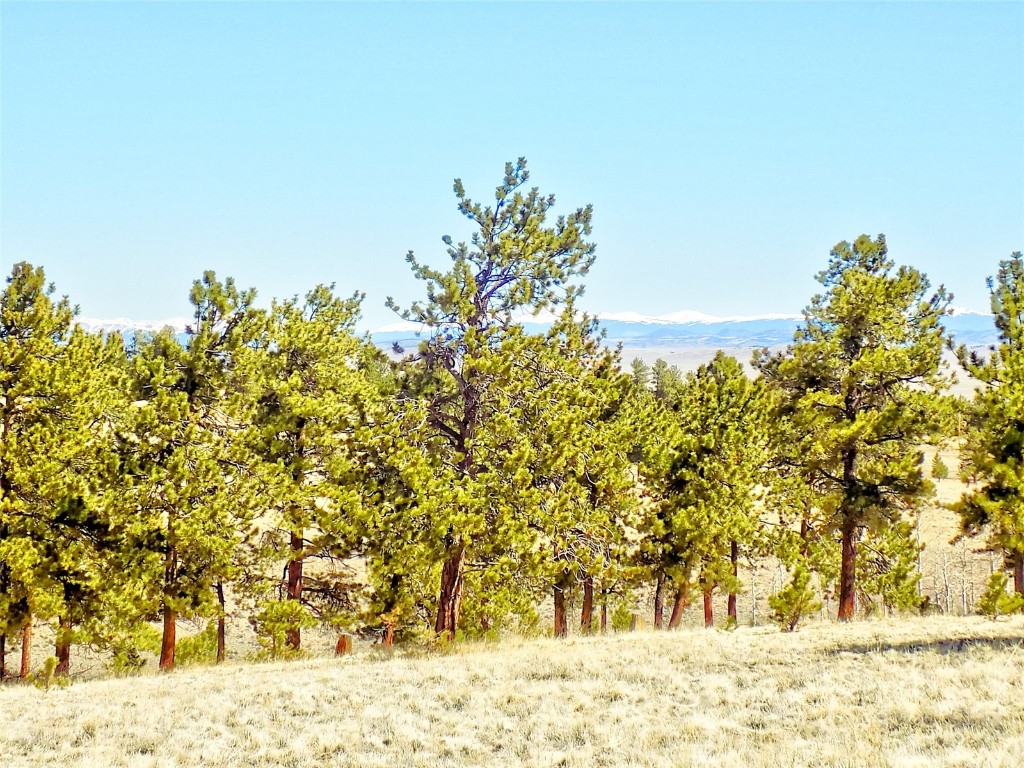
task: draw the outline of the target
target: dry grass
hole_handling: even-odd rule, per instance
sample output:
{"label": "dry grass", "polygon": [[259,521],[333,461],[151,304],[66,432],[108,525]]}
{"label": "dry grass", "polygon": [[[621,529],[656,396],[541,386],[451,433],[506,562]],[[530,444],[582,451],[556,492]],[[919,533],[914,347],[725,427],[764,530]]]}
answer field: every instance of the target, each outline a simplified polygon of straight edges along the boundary
{"label": "dry grass", "polygon": [[768,628],[615,635],[610,637],[523,641],[462,647],[452,653],[386,655],[366,648],[350,658],[188,670],[172,675],[86,682],[47,692],[24,686],[1,689],[0,753],[6,765],[133,766],[705,766],[1019,766],[1024,755],[1024,618],[995,623],[978,618],[935,617],[926,619],[813,625],[791,636]]}

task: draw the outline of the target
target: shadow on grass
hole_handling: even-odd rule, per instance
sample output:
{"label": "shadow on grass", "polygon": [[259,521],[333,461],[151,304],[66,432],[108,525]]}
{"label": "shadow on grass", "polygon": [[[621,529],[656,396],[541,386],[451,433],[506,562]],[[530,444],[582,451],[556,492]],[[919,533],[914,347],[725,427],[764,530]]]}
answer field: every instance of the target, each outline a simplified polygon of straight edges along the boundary
{"label": "shadow on grass", "polygon": [[882,640],[844,644],[836,644],[827,651],[828,655],[839,655],[844,653],[859,654],[872,654],[890,652],[908,654],[936,652],[943,655],[958,654],[977,648],[999,650],[1024,649],[1024,637],[990,636],[972,636],[923,641],[910,641],[890,642]]}

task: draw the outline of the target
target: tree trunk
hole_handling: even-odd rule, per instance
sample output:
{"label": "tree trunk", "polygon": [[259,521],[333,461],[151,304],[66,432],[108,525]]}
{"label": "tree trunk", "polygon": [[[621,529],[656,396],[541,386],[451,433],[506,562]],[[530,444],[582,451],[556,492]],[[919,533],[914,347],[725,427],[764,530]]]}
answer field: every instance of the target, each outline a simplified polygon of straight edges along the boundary
{"label": "tree trunk", "polygon": [[[290,536],[290,546],[291,558],[288,563],[287,570],[287,599],[301,601],[303,585],[303,531],[291,531]],[[301,629],[297,626],[286,629],[286,645],[294,651],[299,651],[301,647]]]}
{"label": "tree trunk", "polygon": [[705,587],[703,595],[704,618],[705,624],[705,628],[712,628],[714,622],[713,617],[712,588]]}
{"label": "tree trunk", "polygon": [[593,629],[593,615],[594,593],[593,577],[588,575],[584,580],[583,585],[583,601],[581,615],[581,632],[584,634],[591,634]]}
{"label": "tree trunk", "polygon": [[[1013,566],[1013,574],[1014,588],[1017,593],[1024,595],[1024,551],[1018,551],[1014,553]],[[1024,612],[1024,606],[1022,606],[1022,612]]]}
{"label": "tree trunk", "polygon": [[22,681],[27,681],[31,673],[31,654],[33,622],[33,618],[30,614],[22,630],[22,635],[21,660],[19,676]]}
{"label": "tree trunk", "polygon": [[345,655],[352,652],[352,640],[351,635],[345,634],[341,634],[338,639],[335,651],[336,655]]}
{"label": "tree trunk", "polygon": [[[6,663],[7,637],[6,632],[0,634],[0,683],[6,678]],[[6,594],[10,587],[9,566],[4,562],[0,561],[0,595]],[[0,473],[0,491],[6,495],[7,489],[7,484],[1,471]],[[3,525],[0,529],[0,541],[5,540],[7,533],[7,527]]]}
{"label": "tree trunk", "polygon": [[382,647],[390,648],[393,647],[394,643],[395,626],[393,622],[387,622],[384,626],[384,630],[381,641]]}
{"label": "tree trunk", "polygon": [[608,623],[608,609],[607,590],[603,594],[600,623],[602,635],[603,634],[607,633]]}
{"label": "tree trunk", "polygon": [[55,652],[58,662],[54,670],[55,677],[67,677],[70,673],[70,659],[71,643],[72,623],[70,619],[62,615],[58,621],[58,631],[56,637],[55,648]]}
{"label": "tree trunk", "polygon": [[856,529],[851,520],[847,519],[842,528],[842,553],[840,583],[839,608],[837,617],[839,621],[849,621],[853,619],[855,604],[855,583],[856,549],[855,537]]}
{"label": "tree trunk", "polygon": [[568,633],[567,615],[564,596],[564,592],[560,586],[555,585],[553,589],[554,603],[554,636],[558,638],[566,637]]}
{"label": "tree trunk", "polygon": [[442,570],[435,629],[436,635],[440,638],[450,641],[455,639],[461,605],[463,584],[463,575],[462,571],[465,554],[465,546],[460,544],[450,552]]}
{"label": "tree trunk", "polygon": [[733,584],[728,595],[728,603],[727,612],[730,623],[734,626],[738,624],[737,601],[736,584],[738,581],[738,544],[734,539],[731,543],[730,557],[733,580]]}
{"label": "tree trunk", "polygon": [[163,629],[159,662],[159,670],[166,672],[174,670],[176,645],[176,613],[169,605],[165,604],[162,611]]}
{"label": "tree trunk", "polygon": [[216,663],[220,664],[225,661],[226,653],[226,607],[223,584],[221,581],[216,584],[216,593],[218,604],[217,641],[217,650]]}
{"label": "tree trunk", "polygon": [[654,616],[653,621],[655,630],[659,630],[663,628],[664,618],[664,588],[665,584],[663,574],[659,574],[657,579],[654,600]]}
{"label": "tree trunk", "polygon": [[168,600],[177,579],[177,554],[174,529],[175,517],[172,510],[168,517],[167,530],[167,549],[165,556],[164,590],[162,612],[162,620],[163,624],[159,665],[160,671],[169,672],[174,669],[176,644],[176,612],[170,605]]}
{"label": "tree trunk", "polygon": [[686,590],[682,589],[678,589],[675,594],[672,611],[669,622],[668,628],[671,630],[679,628],[684,610],[688,603]]}

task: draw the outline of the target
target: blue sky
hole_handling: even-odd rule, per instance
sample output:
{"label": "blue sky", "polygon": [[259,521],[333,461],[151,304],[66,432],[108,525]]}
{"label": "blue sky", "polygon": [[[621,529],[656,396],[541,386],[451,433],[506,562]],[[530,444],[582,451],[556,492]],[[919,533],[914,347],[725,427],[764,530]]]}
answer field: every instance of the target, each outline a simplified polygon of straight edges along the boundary
{"label": "blue sky", "polygon": [[1024,3],[892,3],[680,4],[20,3],[0,2],[0,253],[5,273],[15,260],[37,262],[88,317],[155,319],[187,314],[187,287],[207,267],[257,288],[264,302],[333,281],[340,292],[366,291],[365,326],[374,327],[396,319],[382,304],[389,293],[405,304],[423,293],[402,259],[408,250],[440,266],[445,259],[441,235],[467,236],[450,184],[459,175],[475,198],[490,198],[506,161],[526,155],[535,185],[557,195],[562,211],[593,202],[598,260],[587,281],[586,308],[659,314],[687,308],[722,315],[800,311],[817,287],[813,279],[836,241],[884,231],[896,261],[917,266],[955,292],[957,305],[986,309],[985,279],[1011,251],[1024,248]]}

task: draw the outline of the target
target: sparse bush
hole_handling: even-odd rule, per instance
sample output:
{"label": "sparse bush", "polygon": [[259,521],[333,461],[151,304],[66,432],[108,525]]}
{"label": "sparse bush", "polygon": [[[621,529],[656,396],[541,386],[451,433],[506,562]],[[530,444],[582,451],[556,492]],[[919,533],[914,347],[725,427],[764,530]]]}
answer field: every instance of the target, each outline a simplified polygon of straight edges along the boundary
{"label": "sparse bush", "polygon": [[141,624],[129,633],[117,637],[110,643],[111,659],[108,666],[115,675],[128,675],[139,672],[146,666],[147,654],[157,655],[160,650],[161,634],[149,624]]}
{"label": "sparse bush", "polygon": [[287,632],[292,629],[304,629],[314,627],[317,622],[306,607],[295,600],[276,600],[267,603],[250,621],[266,654],[275,659],[296,654],[285,643]]}
{"label": "sparse bush", "polygon": [[58,659],[54,656],[50,656],[44,660],[43,666],[39,671],[32,675],[31,680],[36,687],[48,691],[53,684],[59,687],[65,687],[71,683],[70,679],[63,676],[59,677],[55,676],[55,671],[58,664]]}
{"label": "sparse bush", "polygon": [[624,600],[616,602],[610,614],[609,620],[612,630],[618,632],[624,632],[630,629],[634,612],[633,605]]}
{"label": "sparse bush", "polygon": [[1007,591],[1008,578],[1005,572],[997,571],[991,574],[985,591],[979,600],[978,612],[994,620],[1000,616],[1014,613],[1024,607],[1024,595],[1015,592],[1011,593]]}
{"label": "sparse bush", "polygon": [[936,450],[931,467],[931,474],[934,479],[941,480],[949,479],[950,473],[949,468],[942,459],[940,453]]}
{"label": "sparse bush", "polygon": [[212,663],[216,660],[217,646],[217,626],[216,621],[208,621],[201,631],[194,635],[181,637],[177,641],[175,657],[177,665],[185,666]]}
{"label": "sparse bush", "polygon": [[811,572],[801,563],[794,568],[790,582],[778,593],[769,597],[769,604],[773,611],[772,618],[786,632],[794,631],[801,617],[815,612],[821,609],[821,603],[816,600],[816,594],[814,589],[811,585]]}

